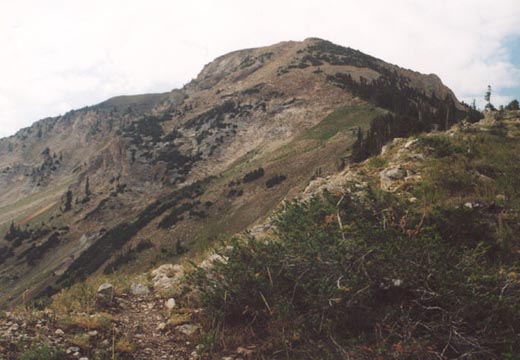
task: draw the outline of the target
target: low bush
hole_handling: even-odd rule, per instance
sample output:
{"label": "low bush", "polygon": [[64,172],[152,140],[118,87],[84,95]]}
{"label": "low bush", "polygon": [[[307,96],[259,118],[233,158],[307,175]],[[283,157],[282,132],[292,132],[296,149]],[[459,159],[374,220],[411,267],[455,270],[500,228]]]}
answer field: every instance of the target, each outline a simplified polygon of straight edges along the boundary
{"label": "low bush", "polygon": [[251,182],[264,176],[265,172],[263,168],[261,168],[261,167],[257,169],[252,171],[245,174],[242,180],[243,183]]}
{"label": "low bush", "polygon": [[432,150],[434,156],[440,158],[446,157],[458,153],[462,153],[465,149],[461,146],[456,144],[447,137],[442,135],[438,135],[436,136],[421,136],[418,138],[419,144]]}
{"label": "low bush", "polygon": [[287,179],[288,178],[284,175],[275,175],[267,180],[266,182],[266,186],[267,188],[271,188],[281,183]]}
{"label": "low bush", "polygon": [[217,264],[209,270],[199,268],[190,277],[199,290],[208,321],[206,352],[256,343],[259,357],[311,359],[359,358],[428,359],[465,357],[469,354],[480,354],[481,358],[502,358],[520,352],[520,307],[516,299],[520,296],[518,257],[503,256],[496,252],[496,229],[480,211],[465,209],[450,211],[415,212],[388,195],[383,196],[369,191],[364,201],[346,195],[341,199],[328,193],[304,203],[289,202],[273,221],[276,226],[276,237],[264,241],[235,239],[231,247],[221,253],[228,260]]}
{"label": "low bush", "polygon": [[20,360],[63,360],[68,359],[64,351],[56,349],[47,345],[38,345],[35,347],[27,350],[20,356]]}

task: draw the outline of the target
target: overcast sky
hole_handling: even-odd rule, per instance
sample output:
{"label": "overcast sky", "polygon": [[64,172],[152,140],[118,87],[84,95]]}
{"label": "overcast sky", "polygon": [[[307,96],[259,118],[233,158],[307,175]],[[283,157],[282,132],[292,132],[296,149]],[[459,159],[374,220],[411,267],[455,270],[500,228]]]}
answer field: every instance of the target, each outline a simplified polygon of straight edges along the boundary
{"label": "overcast sky", "polygon": [[167,91],[181,86],[196,76],[204,64],[229,51],[267,45],[286,40],[302,40],[308,37],[318,37],[360,50],[389,62],[426,73],[437,73],[461,100],[483,102],[483,95],[488,84],[493,86],[492,102],[497,106],[520,96],[520,0],[362,0],[302,0],[294,1],[182,0],[0,0],[0,137],[9,135],[43,117],[60,115],[71,109],[94,104],[116,95]]}

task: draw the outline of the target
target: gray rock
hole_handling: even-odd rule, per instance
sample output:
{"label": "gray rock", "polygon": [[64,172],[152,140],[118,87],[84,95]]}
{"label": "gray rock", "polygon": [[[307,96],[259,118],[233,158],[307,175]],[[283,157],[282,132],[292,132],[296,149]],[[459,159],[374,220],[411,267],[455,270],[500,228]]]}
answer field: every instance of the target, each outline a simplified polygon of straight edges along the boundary
{"label": "gray rock", "polygon": [[402,179],[406,177],[406,170],[405,170],[400,166],[396,166],[398,167],[394,167],[386,169],[382,171],[382,175],[392,180],[397,180]]}
{"label": "gray rock", "polygon": [[196,333],[199,329],[200,328],[196,325],[190,324],[183,324],[185,325],[180,325],[175,328],[178,331],[187,336],[191,336]]}
{"label": "gray rock", "polygon": [[69,354],[76,353],[80,351],[79,347],[74,346],[70,346],[72,347],[67,348],[66,353]]}
{"label": "gray rock", "polygon": [[400,166],[394,166],[396,167],[391,167],[384,170],[380,172],[380,180],[381,188],[384,190],[389,190],[394,182],[405,178],[407,174],[406,170]]}
{"label": "gray rock", "polygon": [[181,265],[165,264],[159,267],[151,272],[153,287],[158,291],[170,289],[177,286],[180,282],[184,274],[184,269]]}
{"label": "gray rock", "polygon": [[131,294],[135,296],[142,296],[150,294],[150,289],[146,285],[139,283],[132,283],[130,289]]}
{"label": "gray rock", "polygon": [[108,283],[103,283],[105,284],[100,285],[97,291],[97,293],[98,297],[102,297],[106,299],[111,298],[113,298],[112,297],[114,293],[114,288],[112,284]]}

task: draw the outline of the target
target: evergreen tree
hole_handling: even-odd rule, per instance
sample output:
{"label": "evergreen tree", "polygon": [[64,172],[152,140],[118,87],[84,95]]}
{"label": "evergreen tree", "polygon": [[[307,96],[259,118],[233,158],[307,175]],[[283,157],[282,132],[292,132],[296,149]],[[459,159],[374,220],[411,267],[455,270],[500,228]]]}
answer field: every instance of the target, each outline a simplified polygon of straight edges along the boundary
{"label": "evergreen tree", "polygon": [[66,212],[72,209],[72,197],[73,199],[72,193],[69,189],[66,193],[66,197],[65,204],[64,212]]}
{"label": "evergreen tree", "polygon": [[485,99],[487,103],[485,107],[486,109],[491,110],[496,110],[494,106],[493,106],[491,102],[491,98],[492,90],[491,85],[488,85],[487,91],[486,91],[484,99]]}
{"label": "evergreen tree", "polygon": [[86,178],[85,189],[85,197],[88,199],[89,198],[91,194],[89,182],[89,177]]}
{"label": "evergreen tree", "polygon": [[507,110],[520,110],[519,104],[518,100],[514,99],[516,100],[512,100],[505,108]]}

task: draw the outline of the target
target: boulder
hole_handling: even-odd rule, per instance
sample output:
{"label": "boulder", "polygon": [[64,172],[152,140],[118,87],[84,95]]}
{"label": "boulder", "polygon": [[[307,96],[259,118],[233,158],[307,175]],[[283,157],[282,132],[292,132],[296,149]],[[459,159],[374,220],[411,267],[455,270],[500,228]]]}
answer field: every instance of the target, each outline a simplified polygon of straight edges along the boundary
{"label": "boulder", "polygon": [[380,182],[382,190],[389,190],[394,182],[406,178],[407,174],[406,170],[401,166],[396,166],[385,169],[380,172]]}
{"label": "boulder", "polygon": [[111,305],[113,301],[114,295],[114,288],[112,284],[108,283],[103,283],[105,284],[100,285],[97,291],[96,302],[98,305],[103,306]]}
{"label": "boulder", "polygon": [[182,278],[184,274],[184,269],[181,265],[165,264],[159,267],[151,272],[153,287],[158,290],[167,290],[180,284]]}
{"label": "boulder", "polygon": [[150,289],[146,285],[139,283],[132,283],[130,289],[131,294],[135,296],[144,296],[150,294]]}
{"label": "boulder", "polygon": [[400,166],[395,166],[397,167],[392,167],[384,170],[380,173],[384,176],[393,180],[397,180],[402,179],[407,176],[406,175],[406,170],[404,169]]}
{"label": "boulder", "polygon": [[185,325],[180,325],[175,328],[176,330],[189,337],[196,333],[199,329],[199,326],[192,324],[183,324]]}
{"label": "boulder", "polygon": [[97,295],[103,297],[109,297],[113,296],[114,288],[112,284],[108,283],[103,283],[105,284],[100,285],[97,291]]}

